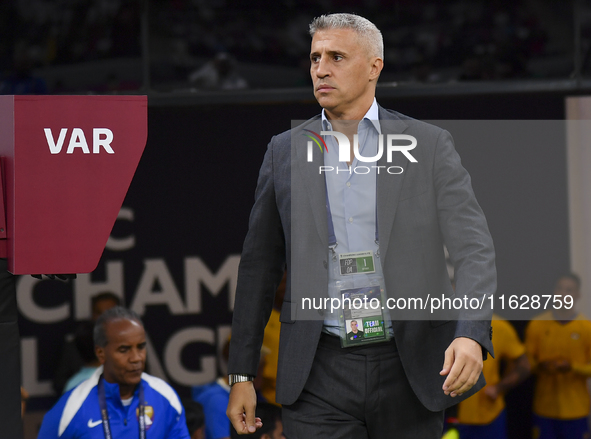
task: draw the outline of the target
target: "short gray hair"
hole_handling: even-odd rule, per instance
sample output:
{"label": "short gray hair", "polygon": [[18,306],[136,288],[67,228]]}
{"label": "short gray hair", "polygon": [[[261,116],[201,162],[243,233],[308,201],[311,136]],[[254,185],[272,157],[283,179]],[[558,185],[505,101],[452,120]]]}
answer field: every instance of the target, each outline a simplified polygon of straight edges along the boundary
{"label": "short gray hair", "polygon": [[343,13],[336,13],[318,16],[309,24],[309,32],[312,38],[317,31],[332,29],[351,29],[357,32],[358,34],[370,48],[373,56],[377,56],[384,59],[384,47],[382,34],[378,28],[370,21],[365,18],[355,14]]}
{"label": "short gray hair", "polygon": [[116,306],[104,312],[97,320],[95,324],[93,333],[94,343],[96,347],[104,347],[109,343],[106,335],[105,327],[107,323],[116,320],[125,320],[136,321],[143,326],[142,320],[136,312],[120,306]]}

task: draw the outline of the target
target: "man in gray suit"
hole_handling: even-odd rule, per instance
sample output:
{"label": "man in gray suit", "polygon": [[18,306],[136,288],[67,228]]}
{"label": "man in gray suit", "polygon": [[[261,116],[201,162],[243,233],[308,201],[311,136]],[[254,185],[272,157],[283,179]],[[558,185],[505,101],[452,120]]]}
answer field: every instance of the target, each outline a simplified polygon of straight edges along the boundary
{"label": "man in gray suit", "polygon": [[[286,438],[368,438],[373,437],[440,438],[444,409],[476,392],[485,384],[481,374],[483,357],[492,352],[489,300],[496,290],[494,251],[486,221],[472,190],[469,175],[461,165],[449,132],[380,107],[375,100],[375,86],[383,66],[383,45],[380,31],[370,21],[352,14],[331,14],[312,21],[311,73],[316,98],[323,109],[322,114],[271,140],[262,166],[239,270],[228,370],[232,387],[227,413],[234,427],[242,434],[254,433],[262,421],[254,416],[256,401],[252,380],[256,372],[264,328],[271,311],[274,293],[287,262],[288,276],[286,293],[280,319],[282,323],[277,380],[277,402],[282,404]],[[482,310],[458,309],[453,315],[393,310],[368,318],[366,314],[347,314],[364,323],[364,342],[347,345],[343,310],[316,309],[304,306],[305,298],[338,299],[357,296],[363,292],[379,297],[388,310],[417,299],[478,300]],[[323,132],[323,154],[302,145],[301,139]],[[451,289],[442,246],[446,245],[456,272],[456,293]],[[349,276],[341,267],[352,262],[372,266],[366,273]],[[390,135],[417,141],[415,147],[390,147]],[[349,157],[339,155],[349,139]],[[383,136],[389,153],[384,153]]]}

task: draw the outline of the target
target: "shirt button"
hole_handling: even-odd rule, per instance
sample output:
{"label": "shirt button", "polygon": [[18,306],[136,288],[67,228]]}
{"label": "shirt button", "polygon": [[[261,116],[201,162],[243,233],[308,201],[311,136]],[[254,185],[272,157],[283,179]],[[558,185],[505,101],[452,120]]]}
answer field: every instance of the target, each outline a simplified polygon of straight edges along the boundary
{"label": "shirt button", "polygon": [[323,260],[323,265],[326,270],[328,265],[326,259],[324,262]]}
{"label": "shirt button", "polygon": [[353,222],[353,217],[350,217],[348,221],[351,223]]}
{"label": "shirt button", "polygon": [[352,183],[348,182],[346,183],[347,187],[350,187],[352,185],[350,184]]}
{"label": "shirt button", "polygon": [[320,309],[319,311],[318,309],[318,313],[320,316],[324,316],[324,311]]}

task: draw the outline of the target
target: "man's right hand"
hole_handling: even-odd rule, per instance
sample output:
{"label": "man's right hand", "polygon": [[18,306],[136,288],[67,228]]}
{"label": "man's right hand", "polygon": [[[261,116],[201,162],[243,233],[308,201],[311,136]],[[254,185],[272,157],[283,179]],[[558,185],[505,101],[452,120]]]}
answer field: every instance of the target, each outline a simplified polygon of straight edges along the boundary
{"label": "man's right hand", "polygon": [[260,418],[255,418],[255,412],[257,399],[255,389],[252,381],[247,381],[234,384],[231,389],[227,411],[226,413],[233,426],[239,434],[252,434],[263,425]]}

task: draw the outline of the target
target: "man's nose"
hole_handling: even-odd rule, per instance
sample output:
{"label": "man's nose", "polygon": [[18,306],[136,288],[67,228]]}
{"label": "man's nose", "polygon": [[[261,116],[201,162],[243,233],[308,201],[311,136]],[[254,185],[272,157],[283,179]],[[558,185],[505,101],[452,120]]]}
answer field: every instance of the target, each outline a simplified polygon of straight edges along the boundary
{"label": "man's nose", "polygon": [[132,363],[137,363],[142,361],[142,352],[138,349],[132,349],[131,352],[131,356],[130,354],[129,361]]}
{"label": "man's nose", "polygon": [[330,76],[330,70],[327,58],[325,56],[321,56],[319,60],[317,64],[316,63],[315,73],[318,78],[323,78],[329,76]]}

